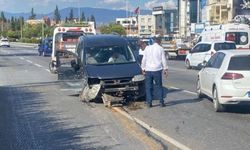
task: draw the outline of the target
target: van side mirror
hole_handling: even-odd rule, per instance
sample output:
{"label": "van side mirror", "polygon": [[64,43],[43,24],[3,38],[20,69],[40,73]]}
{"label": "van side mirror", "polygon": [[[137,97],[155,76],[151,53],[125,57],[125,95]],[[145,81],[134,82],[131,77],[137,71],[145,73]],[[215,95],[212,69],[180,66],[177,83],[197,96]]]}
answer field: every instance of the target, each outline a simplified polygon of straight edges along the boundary
{"label": "van side mirror", "polygon": [[207,61],[204,60],[201,65],[202,68],[205,68],[207,65]]}

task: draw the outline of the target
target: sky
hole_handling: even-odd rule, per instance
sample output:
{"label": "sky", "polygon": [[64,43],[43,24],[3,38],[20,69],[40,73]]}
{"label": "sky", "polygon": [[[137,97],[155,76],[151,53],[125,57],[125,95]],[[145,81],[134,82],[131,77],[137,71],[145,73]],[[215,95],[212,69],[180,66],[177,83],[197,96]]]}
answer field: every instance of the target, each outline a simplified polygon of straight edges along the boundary
{"label": "sky", "polygon": [[[172,7],[177,4],[175,4],[177,0],[0,0],[0,11],[10,12],[13,13],[30,12],[32,7],[33,8],[34,8],[35,13],[47,13],[51,12],[55,10],[56,5],[58,5],[58,8],[61,9],[68,7],[91,7],[97,8],[118,9],[126,9],[127,6],[131,12],[132,11],[138,7],[138,6],[143,9],[152,9],[152,7],[163,5],[163,4]],[[127,1],[127,5],[126,4]]]}

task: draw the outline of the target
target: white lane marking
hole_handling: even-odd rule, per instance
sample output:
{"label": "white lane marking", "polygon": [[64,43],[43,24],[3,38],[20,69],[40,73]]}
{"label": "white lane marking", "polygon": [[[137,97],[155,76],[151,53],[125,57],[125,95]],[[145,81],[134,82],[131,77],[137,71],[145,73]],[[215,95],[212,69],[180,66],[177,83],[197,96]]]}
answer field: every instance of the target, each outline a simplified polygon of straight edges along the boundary
{"label": "white lane marking", "polygon": [[132,116],[126,112],[116,107],[112,108],[122,115],[131,120],[134,121],[149,131],[160,137],[168,142],[172,144],[178,148],[182,150],[191,150],[191,149],[174,139],[167,135],[161,132],[157,129],[137,118]]}
{"label": "white lane marking", "polygon": [[41,68],[44,67],[38,64],[33,64],[36,66]]}
{"label": "white lane marking", "polygon": [[197,93],[191,91],[185,90],[182,91],[193,95],[197,95]]}
{"label": "white lane marking", "polygon": [[33,62],[29,60],[25,60],[28,62],[33,64]]}
{"label": "white lane marking", "polygon": [[24,58],[22,57],[19,58],[22,60],[24,60]]}
{"label": "white lane marking", "polygon": [[172,86],[170,87],[169,88],[182,91],[183,92],[188,93],[193,95],[197,95],[197,93],[183,89],[182,89],[175,87]]}
{"label": "white lane marking", "polygon": [[50,73],[50,70],[49,69],[45,69],[46,71]]}

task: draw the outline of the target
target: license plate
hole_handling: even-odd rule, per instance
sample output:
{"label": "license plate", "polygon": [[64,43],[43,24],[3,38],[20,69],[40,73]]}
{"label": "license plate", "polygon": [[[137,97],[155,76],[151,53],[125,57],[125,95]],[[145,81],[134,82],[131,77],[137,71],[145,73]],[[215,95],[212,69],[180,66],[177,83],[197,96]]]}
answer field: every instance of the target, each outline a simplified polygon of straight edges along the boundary
{"label": "license plate", "polygon": [[250,97],[250,90],[248,93],[248,97]]}
{"label": "license plate", "polygon": [[179,53],[179,55],[186,55],[186,51],[184,50],[180,50]]}

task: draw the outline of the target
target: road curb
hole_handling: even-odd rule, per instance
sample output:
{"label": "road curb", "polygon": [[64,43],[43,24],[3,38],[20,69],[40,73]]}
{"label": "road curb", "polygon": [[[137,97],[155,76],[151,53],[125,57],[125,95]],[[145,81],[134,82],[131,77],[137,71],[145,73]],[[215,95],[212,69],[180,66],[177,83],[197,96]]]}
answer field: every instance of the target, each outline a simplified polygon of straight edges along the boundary
{"label": "road curb", "polygon": [[179,149],[184,150],[191,150],[190,148],[182,144],[176,140],[172,138],[165,134],[164,134],[157,129],[150,125],[149,125],[146,123],[130,115],[130,114],[118,107],[114,107],[111,109],[113,109],[125,117],[133,121],[134,121],[149,131],[160,137],[169,143],[173,144],[173,145]]}

